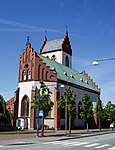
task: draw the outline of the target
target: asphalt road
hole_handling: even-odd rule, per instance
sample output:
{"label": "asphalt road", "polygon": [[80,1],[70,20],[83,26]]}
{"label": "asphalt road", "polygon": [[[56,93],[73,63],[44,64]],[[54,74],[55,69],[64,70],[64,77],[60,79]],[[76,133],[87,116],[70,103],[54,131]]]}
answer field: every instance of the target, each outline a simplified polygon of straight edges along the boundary
{"label": "asphalt road", "polygon": [[13,141],[9,143],[6,141],[5,141],[1,143],[0,141],[0,150],[33,150],[71,150],[69,149],[74,150],[97,150],[95,149],[104,150],[115,150],[115,133],[109,133],[111,134],[107,134],[95,136],[84,137],[80,138],[70,139],[62,140],[50,141],[42,140],[44,141],[37,139],[19,139],[13,140]]}

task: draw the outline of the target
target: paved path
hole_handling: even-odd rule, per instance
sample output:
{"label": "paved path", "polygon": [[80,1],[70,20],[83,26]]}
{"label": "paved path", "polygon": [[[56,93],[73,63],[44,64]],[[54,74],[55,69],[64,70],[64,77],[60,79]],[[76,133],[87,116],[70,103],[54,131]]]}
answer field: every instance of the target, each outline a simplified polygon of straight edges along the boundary
{"label": "paved path", "polygon": [[[45,131],[44,136],[46,137],[41,137],[41,133],[39,133],[39,137],[40,139],[44,139],[48,140],[48,137],[50,140],[51,138],[49,137],[53,137],[52,139],[54,139],[54,140],[57,139],[72,138],[78,137],[89,136],[97,134],[106,134],[111,132],[115,132],[115,130],[111,131],[110,129],[104,129],[100,132],[99,133],[99,129],[92,129],[94,130],[89,130],[89,132],[88,134],[86,130],[72,130],[71,133],[73,134],[69,135],[66,135],[65,137],[65,131],[63,130],[59,130],[55,131],[49,130]],[[19,139],[23,139],[36,138],[36,133],[26,134],[22,134],[22,133],[20,134],[0,134],[0,141],[3,140],[8,140]]]}

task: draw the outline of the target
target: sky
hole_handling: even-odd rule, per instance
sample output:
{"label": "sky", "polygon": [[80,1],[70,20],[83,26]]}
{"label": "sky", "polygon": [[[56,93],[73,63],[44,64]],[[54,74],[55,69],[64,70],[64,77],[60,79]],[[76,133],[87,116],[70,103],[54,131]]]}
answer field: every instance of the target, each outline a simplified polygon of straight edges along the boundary
{"label": "sky", "polygon": [[115,0],[17,0],[0,0],[0,93],[6,101],[13,97],[13,92],[17,89],[18,85],[18,65],[19,57],[25,47],[27,39],[27,36],[30,36],[30,42],[35,51],[39,52],[39,50],[43,42],[45,34],[49,40],[59,38],[63,38],[67,29],[69,33],[70,42],[72,49],[73,53],[72,68],[78,71],[85,70],[88,74],[93,80],[101,89],[101,95],[100,97],[104,104],[110,101],[115,104],[115,60],[100,61],[98,66],[93,66],[92,63],[93,61],[98,59],[115,58]]}

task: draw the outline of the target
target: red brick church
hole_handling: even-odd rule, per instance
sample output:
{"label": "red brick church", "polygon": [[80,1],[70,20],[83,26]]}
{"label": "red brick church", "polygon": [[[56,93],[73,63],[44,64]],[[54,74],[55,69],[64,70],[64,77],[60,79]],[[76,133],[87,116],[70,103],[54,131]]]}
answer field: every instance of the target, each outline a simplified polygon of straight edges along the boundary
{"label": "red brick church", "polygon": [[[69,85],[75,92],[77,94],[76,101],[77,106],[78,106],[80,100],[86,92],[90,97],[90,101],[95,103],[100,96],[100,90],[98,87],[88,75],[83,71],[82,73],[73,69],[72,68],[72,50],[69,39],[68,33],[67,31],[64,37],[59,39],[49,40],[45,37],[44,41],[40,49],[39,53],[34,50],[31,46],[31,44],[28,37],[25,48],[22,52],[19,59],[19,69],[17,68],[19,70],[18,77],[18,85],[17,89],[14,93],[14,95],[6,104],[7,109],[11,110],[13,113],[13,126],[16,126],[16,120],[20,118],[24,119],[24,128],[36,128],[37,120],[37,114],[35,110],[31,109],[32,100],[35,95],[36,90],[36,87],[39,88],[39,82],[42,78],[44,82],[49,88],[52,92],[51,99],[54,103],[54,106],[51,112],[46,114],[45,119],[45,125],[46,125],[50,128],[54,128],[56,129],[61,128],[66,125],[65,124],[65,118],[64,111],[60,111],[57,107],[58,102],[58,98],[62,96],[63,92],[64,89]],[[82,120],[77,116],[76,116],[73,121],[73,122],[72,126],[75,127],[80,126],[84,126],[84,121]],[[65,88],[60,88],[59,84],[63,84]],[[76,107],[76,112],[79,112],[79,108],[80,107]]]}

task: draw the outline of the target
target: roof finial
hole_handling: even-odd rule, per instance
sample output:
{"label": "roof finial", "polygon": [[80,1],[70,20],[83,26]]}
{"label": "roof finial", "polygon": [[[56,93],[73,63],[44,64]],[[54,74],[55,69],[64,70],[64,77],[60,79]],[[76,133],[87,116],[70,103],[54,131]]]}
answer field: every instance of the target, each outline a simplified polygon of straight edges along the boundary
{"label": "roof finial", "polygon": [[45,31],[45,36],[44,41],[47,41],[47,31]]}
{"label": "roof finial", "polygon": [[31,45],[29,39],[31,37],[27,36],[27,39],[26,46],[30,45],[28,46],[31,47]]}
{"label": "roof finial", "polygon": [[31,37],[27,36],[27,40],[26,45],[30,44],[29,38]]}
{"label": "roof finial", "polygon": [[65,28],[66,26],[66,36],[68,36],[68,26],[66,24]]}
{"label": "roof finial", "polygon": [[47,39],[47,31],[45,31],[45,39]]}

